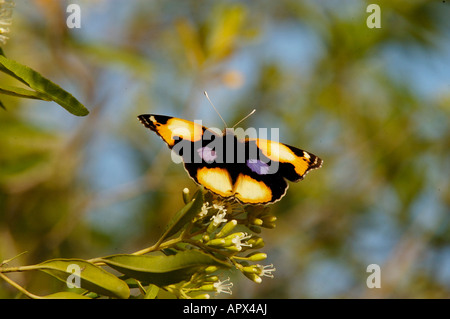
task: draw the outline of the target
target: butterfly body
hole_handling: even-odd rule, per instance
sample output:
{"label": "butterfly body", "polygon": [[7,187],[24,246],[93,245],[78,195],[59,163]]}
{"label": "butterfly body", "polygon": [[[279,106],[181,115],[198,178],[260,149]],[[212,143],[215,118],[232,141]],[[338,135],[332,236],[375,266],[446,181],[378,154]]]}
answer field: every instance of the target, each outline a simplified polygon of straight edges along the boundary
{"label": "butterfly body", "polygon": [[224,198],[234,198],[245,204],[266,204],[276,202],[284,196],[288,187],[286,180],[295,182],[301,180],[309,170],[319,168],[323,162],[320,158],[310,153],[288,145],[264,139],[252,138],[238,139],[231,128],[222,132],[207,128],[198,123],[163,115],[145,114],[138,117],[142,124],[159,135],[174,153],[182,157],[185,169],[191,178],[197,183],[216,194]]}

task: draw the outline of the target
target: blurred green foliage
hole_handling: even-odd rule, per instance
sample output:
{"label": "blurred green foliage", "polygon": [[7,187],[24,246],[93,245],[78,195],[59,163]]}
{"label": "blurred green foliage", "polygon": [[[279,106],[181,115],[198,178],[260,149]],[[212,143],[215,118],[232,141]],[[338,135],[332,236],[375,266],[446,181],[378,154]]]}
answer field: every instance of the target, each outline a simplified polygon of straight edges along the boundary
{"label": "blurred green foliage", "polygon": [[[275,277],[255,286],[232,274],[233,298],[312,298],[317,297],[450,298],[450,160],[450,93],[449,67],[438,61],[449,60],[449,3],[444,1],[377,1],[381,9],[381,29],[369,29],[366,25],[368,1],[155,1],[80,1],[82,23],[80,30],[66,27],[67,1],[17,1],[8,42],[3,48],[8,58],[21,62],[67,89],[92,112],[84,118],[73,117],[54,103],[4,96],[0,97],[6,110],[0,109],[0,261],[28,251],[11,264],[35,264],[51,258],[87,258],[135,251],[156,241],[170,217],[184,205],[179,192],[185,187],[196,189],[180,165],[173,164],[166,146],[158,137],[150,135],[135,118],[142,113],[157,113],[190,119],[202,119],[205,126],[220,126],[218,118],[201,93],[206,90],[228,123],[235,123],[255,107],[258,111],[241,125],[245,127],[280,127],[280,141],[309,151],[323,158],[325,165],[297,184],[291,184],[286,196],[271,209],[278,217],[277,228],[265,233],[265,251],[276,268]],[[55,291],[50,277],[18,273],[12,278],[30,290],[49,294]],[[368,289],[366,283],[368,264],[381,265],[381,289]],[[18,292],[0,280],[0,298],[15,298]],[[12,80],[0,74],[3,85],[15,85]]]}

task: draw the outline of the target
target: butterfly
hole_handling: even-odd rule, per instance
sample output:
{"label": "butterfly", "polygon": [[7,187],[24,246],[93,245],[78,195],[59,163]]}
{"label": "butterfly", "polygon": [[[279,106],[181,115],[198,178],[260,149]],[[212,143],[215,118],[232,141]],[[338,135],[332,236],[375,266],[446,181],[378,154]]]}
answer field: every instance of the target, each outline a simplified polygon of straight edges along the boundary
{"label": "butterfly", "polygon": [[278,201],[285,195],[289,185],[286,180],[294,182],[302,180],[309,171],[321,167],[323,162],[318,156],[297,148],[272,140],[248,137],[243,139],[238,139],[233,129],[228,128],[221,132],[207,128],[198,123],[170,116],[151,114],[142,114],[137,117],[143,125],[160,136],[163,140],[174,153],[182,158],[185,170],[194,181],[208,190],[226,199],[235,199],[244,204],[269,204]]}

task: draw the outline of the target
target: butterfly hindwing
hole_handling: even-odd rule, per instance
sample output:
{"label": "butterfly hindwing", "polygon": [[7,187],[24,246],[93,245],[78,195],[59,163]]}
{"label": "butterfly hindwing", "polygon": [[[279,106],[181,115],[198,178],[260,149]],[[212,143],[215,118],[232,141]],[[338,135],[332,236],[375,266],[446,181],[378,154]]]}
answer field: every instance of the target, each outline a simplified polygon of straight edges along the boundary
{"label": "butterfly hindwing", "polygon": [[[190,176],[199,184],[219,195],[226,198],[231,197],[235,198],[243,203],[254,204],[259,204],[273,202],[281,198],[285,193],[288,186],[282,175],[275,172],[271,173],[269,168],[271,163],[265,164],[270,160],[256,156],[252,160],[246,156],[240,159],[238,154],[252,154],[245,144],[236,139],[234,142],[236,146],[234,152],[227,151],[222,153],[220,149],[215,152],[215,161],[211,162],[204,161],[200,163],[184,163],[186,169]],[[210,153],[203,157],[210,159]],[[226,145],[226,142],[222,142],[218,145]],[[240,148],[244,152],[237,152]],[[219,137],[220,140],[226,137]],[[229,156],[232,152],[234,156]]]}

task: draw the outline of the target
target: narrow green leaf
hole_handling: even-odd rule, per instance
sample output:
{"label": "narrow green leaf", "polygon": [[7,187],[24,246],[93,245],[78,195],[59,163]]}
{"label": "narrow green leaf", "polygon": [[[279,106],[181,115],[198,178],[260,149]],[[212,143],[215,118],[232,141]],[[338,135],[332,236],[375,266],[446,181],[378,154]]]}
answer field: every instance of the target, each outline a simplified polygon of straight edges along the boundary
{"label": "narrow green leaf", "polygon": [[2,85],[0,85],[0,93],[1,93],[18,97],[26,98],[43,100],[48,101],[52,101],[51,97],[50,97],[46,94],[17,87]]}
{"label": "narrow green leaf", "polygon": [[151,283],[160,286],[176,283],[188,279],[195,272],[212,265],[225,268],[231,267],[227,263],[219,260],[211,255],[193,250],[179,252],[175,255],[166,256],[162,255],[155,256],[145,255],[114,255],[102,258],[102,261],[112,268],[130,277],[146,283]]}
{"label": "narrow green leaf", "polygon": [[80,102],[69,93],[56,84],[47,79],[37,72],[28,67],[17,62],[9,59],[2,55],[0,55],[0,70],[14,77],[36,91],[46,95],[71,113],[78,116],[85,116],[90,112]]}
{"label": "narrow green leaf", "polygon": [[103,295],[118,298],[128,298],[130,294],[129,288],[126,283],[110,273],[99,267],[87,261],[79,259],[53,259],[36,265],[36,269],[43,271],[67,283],[69,276],[74,275],[69,266],[75,265],[79,267],[80,271],[80,284],[81,288]]}
{"label": "narrow green leaf", "polygon": [[50,299],[92,299],[86,296],[71,292],[59,292],[50,295],[44,296],[41,298]]}
{"label": "narrow green leaf", "polygon": [[177,212],[167,225],[163,237],[166,238],[171,236],[175,234],[180,230],[198,214],[200,213],[203,205],[204,199],[203,192],[203,188],[200,188],[194,196],[193,200],[186,205],[179,211]]}
{"label": "narrow green leaf", "polygon": [[0,108],[4,109],[5,111],[6,109],[6,108],[2,102],[1,100],[0,102]]}
{"label": "narrow green leaf", "polygon": [[29,86],[29,84],[19,76],[7,68],[2,64],[0,62],[0,71],[5,73],[13,77],[21,82],[27,86]]}
{"label": "narrow green leaf", "polygon": [[157,296],[159,291],[159,287],[155,285],[151,284],[150,284],[147,289],[146,294],[144,298],[145,299],[155,299]]}

